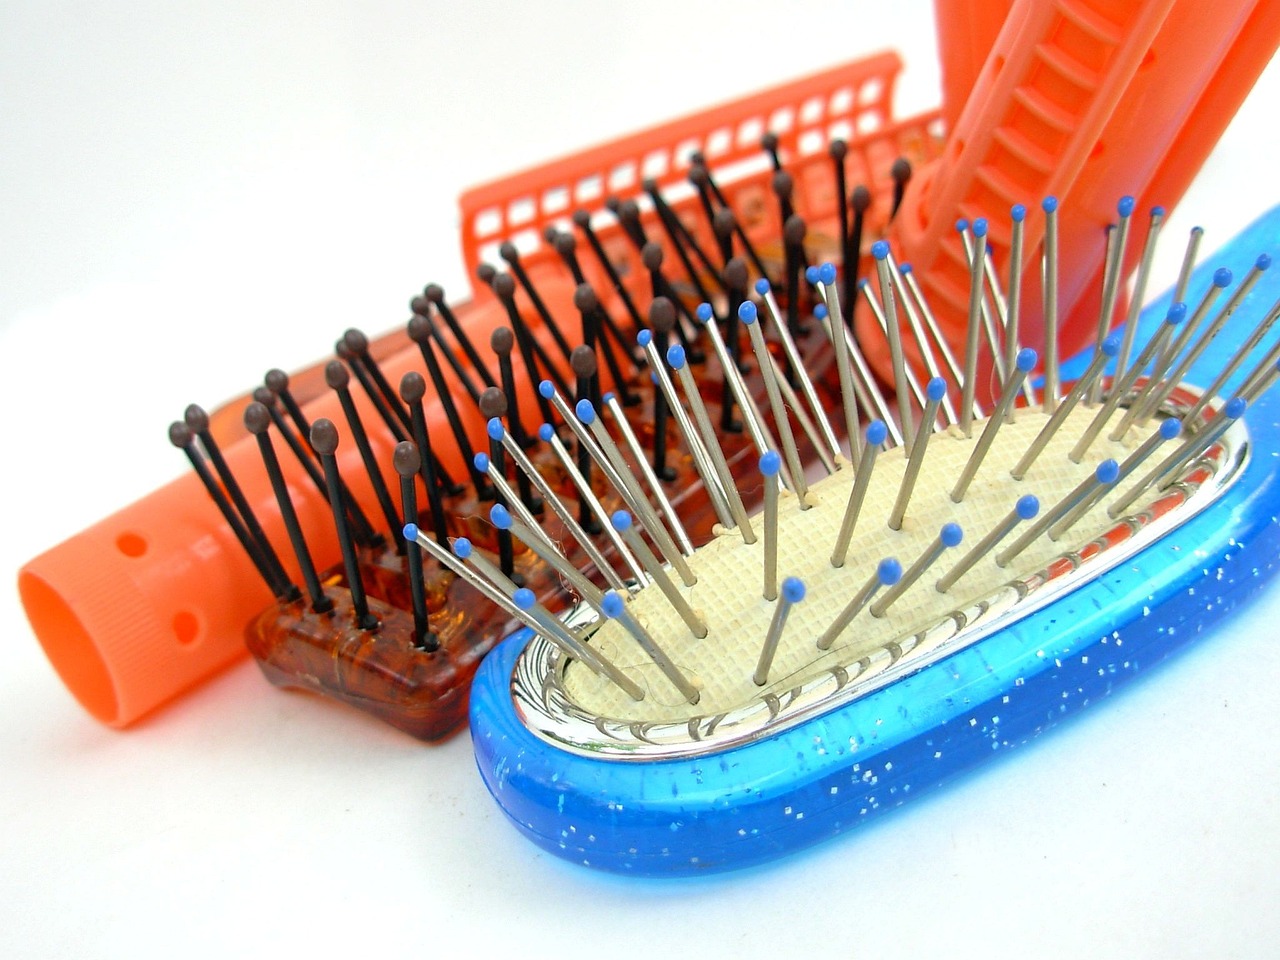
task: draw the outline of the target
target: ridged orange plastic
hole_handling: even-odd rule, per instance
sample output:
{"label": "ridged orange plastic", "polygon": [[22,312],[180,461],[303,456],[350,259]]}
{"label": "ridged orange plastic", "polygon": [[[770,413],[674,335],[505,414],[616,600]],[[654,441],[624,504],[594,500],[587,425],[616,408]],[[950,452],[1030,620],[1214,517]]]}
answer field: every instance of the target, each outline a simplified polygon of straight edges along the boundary
{"label": "ridged orange plastic", "polygon": [[[959,344],[967,315],[968,267],[954,227],[957,218],[991,217],[994,260],[1005,270],[1009,242],[1007,213],[1014,202],[1032,206],[1050,194],[1061,200],[1059,252],[1062,264],[1102,263],[1106,227],[1116,219],[1115,201],[1125,193],[1137,197],[1140,218],[1151,205],[1174,206],[1274,51],[1278,40],[1275,5],[1249,0],[1228,0],[1213,4],[1168,0],[1020,0],[1014,3],[939,160],[917,174],[890,234],[896,248],[913,266],[945,330]],[[1100,310],[1101,273],[1064,270],[1059,284],[1062,355],[1069,355],[1093,337]],[[1027,218],[1022,325],[1025,342],[1037,343],[1042,336],[1038,260],[1044,219],[1034,214]],[[1129,243],[1125,274],[1136,264],[1141,243]]]}

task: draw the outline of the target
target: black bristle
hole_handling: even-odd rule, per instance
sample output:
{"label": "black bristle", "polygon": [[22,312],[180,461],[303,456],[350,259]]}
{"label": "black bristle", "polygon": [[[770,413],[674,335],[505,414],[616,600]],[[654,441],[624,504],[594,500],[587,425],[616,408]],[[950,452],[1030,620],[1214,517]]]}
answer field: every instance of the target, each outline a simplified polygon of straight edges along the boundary
{"label": "black bristle", "polygon": [[[443,408],[457,447],[465,462],[478,499],[484,500],[489,498],[488,483],[474,465],[474,449],[463,425],[459,411],[445,380],[433,346],[429,320],[423,315],[415,314],[408,324],[407,330],[411,340],[417,343],[437,395]],[[404,399],[403,379],[400,398]]]}
{"label": "black bristle", "polygon": [[357,624],[361,630],[374,631],[381,624],[369,609],[360,569],[343,506],[343,498],[335,452],[339,442],[338,432],[332,422],[325,418],[319,418],[312,425],[309,438],[312,447],[320,458],[326,481],[326,489],[343,559],[348,588],[351,598]]}
{"label": "black bristle", "polygon": [[[434,652],[439,646],[438,638],[430,628],[425,592],[425,583],[421,547],[416,540],[406,540],[406,562],[408,569],[416,646],[426,652]],[[393,455],[393,464],[399,476],[403,517],[406,524],[417,522],[416,476],[421,468],[421,457],[417,447],[412,442],[406,441],[397,445]]]}
{"label": "black bristle", "polygon": [[358,411],[350,392],[348,368],[340,360],[335,360],[326,365],[325,374],[326,383],[337,395],[350,431],[368,475],[378,502],[398,550],[403,551],[402,539],[393,535],[400,526],[396,510],[380,471]]}
{"label": "black bristle", "polygon": [[321,584],[269,434],[272,418],[267,406],[255,400],[246,407],[244,418],[245,427],[256,439],[265,468],[310,598],[313,612],[321,614],[330,612],[334,606],[332,599],[326,594]]}
{"label": "black bristle", "polygon": [[499,254],[508,265],[512,273],[542,321],[551,334],[558,348],[567,361],[571,353],[571,348],[557,322],[548,309],[521,263],[518,251],[513,243],[507,242],[501,245]]}
{"label": "black bristle", "polygon": [[185,425],[198,437],[232,503],[238,511],[251,538],[259,544],[265,565],[274,575],[281,586],[288,586],[295,595],[298,589],[290,583],[278,557],[221,452],[219,447],[210,430],[208,414],[199,405],[193,404],[188,406],[184,414]]}
{"label": "black bristle", "polygon": [[[485,365],[474,345],[462,328],[455,315],[446,302],[443,289],[437,284],[428,284],[424,289],[424,295],[428,301],[432,303],[485,386],[495,386],[496,382],[490,371]],[[450,352],[445,344],[440,344],[448,356]]]}
{"label": "black bristle", "polygon": [[280,601],[289,599],[291,585],[281,571],[277,571],[268,561],[262,545],[250,533],[209,470],[196,446],[193,432],[185,422],[174,422],[169,429],[169,437],[172,444],[183,451],[208,494],[231,529],[270,592]]}
{"label": "black bristle", "polygon": [[449,549],[447,524],[441,494],[441,487],[437,473],[437,460],[433,452],[422,402],[425,391],[425,383],[420,374],[410,371],[402,378],[400,392],[409,409],[412,430],[419,460],[419,468],[427,493],[433,531],[440,546]]}

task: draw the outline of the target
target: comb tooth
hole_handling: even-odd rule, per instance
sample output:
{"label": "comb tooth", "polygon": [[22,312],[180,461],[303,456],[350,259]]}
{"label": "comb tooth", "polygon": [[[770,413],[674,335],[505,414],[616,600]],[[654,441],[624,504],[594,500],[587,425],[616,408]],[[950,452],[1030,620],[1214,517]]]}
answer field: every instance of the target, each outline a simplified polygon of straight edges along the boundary
{"label": "comb tooth", "polygon": [[[418,453],[419,469],[427,494],[432,528],[438,541],[443,547],[447,542],[447,526],[443,505],[441,487],[436,471],[436,460],[433,454],[422,402],[425,391],[425,384],[418,373],[410,371],[402,378],[400,391],[402,398],[409,408],[413,442]],[[418,522],[416,513],[404,522]]]}
{"label": "comb tooth", "polygon": [[[481,475],[476,472],[472,463],[474,450],[463,424],[456,404],[445,380],[433,346],[429,320],[422,315],[416,314],[408,321],[407,330],[410,339],[417,343],[432,382],[433,387],[443,408],[456,445],[463,458],[478,499],[485,500],[492,496]],[[402,377],[401,386],[401,399],[408,403],[404,396],[404,381]],[[475,402],[480,402],[477,394]]]}
{"label": "comb tooth", "polygon": [[940,378],[934,378],[929,384],[925,409],[911,446],[908,462],[888,524],[892,530],[900,530],[921,468],[930,438],[934,432],[933,427],[940,405],[946,394],[946,382]]}
{"label": "comb tooth", "polygon": [[792,575],[783,581],[779,598],[769,625],[761,652],[752,679],[757,686],[765,685],[791,607],[804,599],[806,591],[803,581]]}
{"label": "comb tooth", "polygon": [[605,617],[617,620],[632,636],[677,688],[690,704],[697,704],[700,698],[698,690],[679,670],[645,628],[630,614],[622,597],[617,592],[611,591],[604,596],[601,605],[601,611]]}
{"label": "comb tooth", "polygon": [[883,309],[886,333],[889,344],[896,391],[899,415],[905,443],[910,447],[914,434],[914,425],[911,414],[911,405],[908,391],[901,389],[901,385],[907,382],[906,368],[893,284],[891,280],[887,260],[890,245],[884,241],[876,241],[871,250],[876,263],[880,299]]}
{"label": "comb tooth", "polygon": [[1118,378],[1126,372],[1140,313],[1146,298],[1146,291],[1165,214],[1164,207],[1156,206],[1150,210],[1148,228],[1134,284],[1133,291],[1125,321],[1124,335],[1115,369],[1114,377]]}
{"label": "comb tooth", "polygon": [[817,648],[824,651],[830,649],[833,642],[849,625],[881,587],[892,587],[900,581],[902,576],[902,569],[899,561],[890,557],[881,560],[869,578],[855,594],[817,641]]}
{"label": "comb tooth", "polygon": [[[410,594],[414,626],[415,645],[428,653],[438,649],[439,644],[438,637],[431,630],[426,600],[425,583],[421,547],[414,538],[403,537],[410,585]],[[401,505],[406,524],[415,524],[418,513],[416,490],[416,478],[421,469],[422,458],[416,445],[407,441],[396,445],[393,456],[393,465],[400,479]]]}
{"label": "comb tooth", "polygon": [[1016,398],[1027,375],[1034,368],[1038,358],[1034,349],[1026,348],[1018,353],[1013,367],[1002,385],[1000,398],[951,493],[951,501],[961,503],[972,480],[981,465]]}
{"label": "comb tooth", "polygon": [[[704,485],[710,493],[724,496],[731,519],[728,523],[722,517],[721,522],[726,528],[736,526],[746,543],[754,543],[756,538],[733,476],[730,470],[681,346],[674,343],[667,352],[667,363],[677,372],[701,438],[701,448],[695,451],[691,443],[691,449],[701,472],[710,472],[712,476],[704,476]],[[671,401],[674,409],[681,410],[673,388]],[[700,461],[704,452],[709,459],[704,466]],[[659,364],[653,368],[665,375]],[[718,516],[721,508],[717,502],[716,507]]]}
{"label": "comb tooth", "polygon": [[1101,375],[1107,364],[1119,351],[1119,338],[1113,335],[1107,339],[1095,353],[1089,366],[1065,398],[1058,404],[1049,420],[1031,443],[1011,472],[1011,476],[1017,480],[1022,480],[1032,465],[1075,407],[1083,399],[1091,384]]}
{"label": "comb tooth", "polygon": [[215,479],[197,449],[193,432],[185,422],[176,421],[170,425],[168,436],[172,444],[183,451],[208,494],[228,524],[265,584],[274,597],[283,600],[290,594],[289,585],[282,569],[268,561],[266,551],[270,549],[269,543],[266,547],[251,534]]}
{"label": "comb tooth", "polygon": [[[696,639],[706,638],[708,632],[706,624],[692,608],[668,575],[662,563],[637,532],[631,513],[620,509],[611,516],[611,522],[639,560],[650,581],[657,586]],[[686,586],[694,585],[686,580]]]}
{"label": "comb tooth", "polygon": [[[813,418],[825,444],[811,437],[816,449],[820,450],[829,472],[833,472],[836,466],[835,458],[840,456],[840,447],[812,380],[799,355],[795,342],[781,319],[781,315],[768,280],[762,277],[756,281],[755,290],[765,304],[775,332],[786,356],[790,374],[796,379],[812,413]],[[792,409],[799,409],[797,403]]]}
{"label": "comb tooth", "polygon": [[1077,504],[1092,496],[1098,487],[1109,487],[1115,483],[1119,473],[1119,466],[1114,459],[1106,459],[1096,469],[1048,511],[1040,516],[1036,523],[1022,534],[1016,541],[996,556],[996,564],[1003,568],[1012,560],[1075,508]]}
{"label": "comb tooth", "polygon": [[[909,328],[919,354],[931,379],[943,377],[943,372],[931,347],[926,336],[919,311],[907,289],[905,277],[910,273],[910,264],[898,266],[890,250],[886,258],[889,269],[889,276],[907,318]],[[941,409],[948,424],[954,424],[959,421],[948,391],[944,397]],[[956,382],[958,388],[959,380],[957,375]]]}
{"label": "comb tooth", "polygon": [[[786,409],[783,405],[777,382],[773,375],[773,369],[757,316],[757,309],[754,303],[746,301],[738,308],[738,315],[748,330],[750,339],[766,389],[769,404],[773,415],[775,428],[782,442],[782,446],[802,509],[807,509],[809,505],[806,501],[808,490],[804,477],[804,473]],[[834,268],[831,269],[832,279],[834,283]]]}
{"label": "comb tooth", "polygon": [[310,434],[311,445],[320,458],[326,481],[326,488],[342,557],[356,624],[362,631],[376,631],[380,625],[378,618],[369,610],[358,559],[356,555],[345,513],[337,463],[335,454],[339,444],[338,430],[328,418],[319,418],[312,424]]}
{"label": "comb tooth", "polygon": [[945,593],[966,573],[971,569],[1008,535],[1020,521],[1033,519],[1039,512],[1039,500],[1033,494],[1021,496],[1007,515],[946,574],[937,581],[936,588],[938,592]]}
{"label": "comb tooth", "polygon": [[[1096,342],[1099,346],[1110,334],[1114,318],[1114,311],[1118,293],[1131,218],[1135,203],[1133,196],[1123,196],[1117,204],[1118,221],[1109,237],[1104,272],[1101,308],[1097,327]],[[1101,398],[1101,382],[1096,382],[1092,389],[1088,401],[1095,405]]]}
{"label": "comb tooth", "polygon": [[625,585],[612,566],[595,545],[584,526],[578,521],[554,492],[541,472],[537,469],[504,426],[500,418],[494,417],[487,422],[487,432],[489,437],[501,443],[518,468],[537,488],[545,503],[549,504],[569,533],[612,587],[625,590]]}
{"label": "comb tooth", "polygon": [[867,427],[860,460],[842,519],[830,562],[833,567],[840,567],[844,565],[850,540],[860,514],[879,450],[889,434],[884,421],[874,420]]}
{"label": "comb tooth", "polygon": [[1051,415],[1056,411],[1059,396],[1058,363],[1058,291],[1059,269],[1058,244],[1058,199],[1049,195],[1040,203],[1045,216],[1042,264],[1044,331],[1044,364],[1045,374],[1043,392],[1044,411]]}
{"label": "comb tooth", "polygon": [[371,447],[359,413],[350,394],[348,367],[338,360],[327,363],[325,370],[326,383],[337,395],[350,432],[370,480],[376,498],[391,531],[398,529],[400,521]]}
{"label": "comb tooth", "polygon": [[957,523],[945,523],[934,539],[924,550],[903,575],[901,579],[877,600],[870,605],[869,611],[872,616],[879,618],[884,617],[889,607],[897,601],[941,556],[948,549],[957,546],[963,539],[963,531]]}
{"label": "comb tooth", "polygon": [[[444,290],[440,285],[432,283],[424,287],[424,295],[429,302],[433,304],[485,387],[498,386],[489,369],[483,362],[473,343],[467,335],[446,300]],[[446,355],[450,355],[448,347],[441,343]]]}
{"label": "comb tooth", "polygon": [[499,249],[499,255],[507,264],[519,285],[524,291],[543,324],[549,331],[558,348],[566,360],[570,358],[571,348],[561,329],[532,282],[520,259],[519,252],[512,242],[504,242]]}
{"label": "comb tooth", "polygon": [[763,539],[764,552],[763,573],[763,600],[772,601],[777,598],[778,513],[780,457],[776,451],[768,451],[759,458],[759,469],[764,482]]}
{"label": "comb tooth", "polygon": [[607,511],[577,468],[568,452],[550,424],[544,423],[539,430],[539,437],[549,446],[581,497],[587,501],[597,522],[637,581],[643,582],[644,577],[643,569],[612,526]]}
{"label": "comb tooth", "polygon": [[[1118,488],[1118,484],[1124,480],[1139,466],[1148,459],[1160,444],[1179,436],[1182,426],[1181,421],[1171,418],[1162,421],[1159,429],[1154,432],[1120,464],[1117,477],[1113,486]],[[1100,485],[1094,492],[1083,500],[1052,527],[1048,530],[1051,540],[1058,540],[1090,509],[1104,496],[1108,488]]]}

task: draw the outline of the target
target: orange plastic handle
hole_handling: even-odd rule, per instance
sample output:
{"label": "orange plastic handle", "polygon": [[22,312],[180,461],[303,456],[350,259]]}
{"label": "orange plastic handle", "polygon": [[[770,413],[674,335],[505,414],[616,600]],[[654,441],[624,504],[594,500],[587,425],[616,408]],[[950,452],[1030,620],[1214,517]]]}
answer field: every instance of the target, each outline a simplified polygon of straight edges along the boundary
{"label": "orange plastic handle", "polygon": [[[1065,266],[1102,263],[1106,226],[1115,220],[1115,202],[1125,193],[1138,197],[1141,204],[1173,207],[1230,118],[1230,108],[1244,98],[1274,50],[1274,14],[1255,0],[1231,0],[1213,5],[1175,0],[1019,0],[1013,6],[940,159],[915,178],[891,233],[904,258],[912,263],[945,330],[959,344],[967,311],[968,269],[954,225],[957,218],[989,217],[990,241],[998,264],[1007,260],[1010,206],[1056,195],[1061,201],[1059,253],[1064,266],[1059,283],[1062,350],[1065,356],[1092,340],[1100,308],[1100,272]],[[1027,220],[1022,326],[1024,341],[1036,344],[1042,337],[1037,261],[1044,222],[1034,215]],[[1244,31],[1256,23],[1268,39],[1248,40]],[[1126,274],[1140,253],[1134,243],[1126,255]]]}

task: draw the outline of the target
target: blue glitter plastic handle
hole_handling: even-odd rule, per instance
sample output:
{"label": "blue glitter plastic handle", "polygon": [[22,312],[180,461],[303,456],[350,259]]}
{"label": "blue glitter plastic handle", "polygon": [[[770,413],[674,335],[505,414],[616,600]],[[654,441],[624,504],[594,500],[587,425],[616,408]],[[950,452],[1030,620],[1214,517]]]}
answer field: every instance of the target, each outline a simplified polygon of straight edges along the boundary
{"label": "blue glitter plastic handle", "polygon": [[[1211,506],[1126,562],[1017,623],[878,691],[759,742],[694,758],[648,762],[594,759],[555,749],[526,730],[515,715],[509,690],[513,666],[529,635],[518,632],[490,655],[477,675],[471,699],[471,730],[479,770],[500,807],[522,832],[552,854],[597,868],[640,875],[670,876],[743,867],[780,856],[843,832],[950,780],[1002,750],[1026,741],[1170,655],[1227,615],[1269,581],[1280,561],[1280,401],[1274,391],[1255,402],[1246,414],[1252,455],[1241,477]],[[1186,377],[1192,383],[1209,383],[1280,294],[1280,270],[1270,270]],[[1190,289],[1202,291],[1220,266],[1244,276],[1259,253],[1276,250],[1280,236],[1279,207],[1262,217],[1197,269]],[[1142,312],[1139,339],[1166,315],[1172,296],[1167,293]],[[1255,356],[1276,340],[1273,330]],[[1063,371],[1083,369],[1078,359]],[[1222,396],[1241,381],[1238,373]]]}

